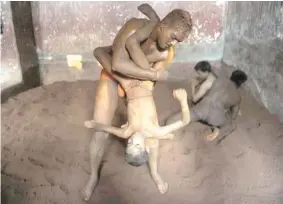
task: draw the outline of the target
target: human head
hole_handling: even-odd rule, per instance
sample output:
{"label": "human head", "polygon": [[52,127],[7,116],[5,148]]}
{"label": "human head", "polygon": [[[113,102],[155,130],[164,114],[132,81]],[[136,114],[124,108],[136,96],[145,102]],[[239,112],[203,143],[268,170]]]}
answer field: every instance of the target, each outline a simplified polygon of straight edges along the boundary
{"label": "human head", "polygon": [[166,15],[164,19],[160,21],[156,28],[157,30],[157,42],[158,46],[162,49],[166,49],[172,45],[175,45],[176,43],[184,41],[188,36],[192,29],[192,21],[191,16],[189,12],[181,9],[175,9],[170,12],[170,13]]}
{"label": "human head", "polygon": [[208,61],[201,61],[197,63],[194,68],[197,73],[200,77],[205,78],[212,72],[211,65]]}
{"label": "human head", "polygon": [[235,83],[237,88],[239,88],[247,79],[248,78],[246,74],[244,74],[246,73],[240,70],[236,70],[234,71],[233,71],[231,76],[230,79]]}
{"label": "human head", "polygon": [[133,166],[137,167],[141,166],[147,162],[149,158],[148,152],[145,145],[145,137],[142,133],[138,132],[136,132],[129,138],[125,153],[125,158],[126,162]]}

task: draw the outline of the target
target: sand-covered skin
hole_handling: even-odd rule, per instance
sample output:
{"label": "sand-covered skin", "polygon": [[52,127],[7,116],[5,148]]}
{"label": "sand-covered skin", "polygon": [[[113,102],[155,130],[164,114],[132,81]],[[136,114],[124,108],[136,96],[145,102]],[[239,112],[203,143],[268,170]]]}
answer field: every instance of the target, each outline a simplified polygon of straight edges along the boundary
{"label": "sand-covered skin", "polygon": [[[237,118],[238,129],[233,133],[218,146],[211,142],[206,141],[204,137],[207,132],[208,128],[198,123],[192,124],[177,132],[174,141],[161,141],[159,171],[169,186],[168,192],[164,195],[160,195],[150,177],[147,166],[136,168],[125,163],[123,155],[124,151],[123,143],[113,139],[103,163],[100,182],[91,199],[88,203],[105,204],[142,204],[146,203],[153,204],[204,204],[235,204],[283,204],[283,126],[277,118],[258,105],[248,94],[242,92],[243,98],[241,109],[242,115]],[[95,88],[95,83],[87,80],[77,82],[60,82],[30,90],[20,94],[8,100],[2,107],[1,135],[2,151],[1,157],[2,203],[29,204],[67,203],[75,204],[86,203],[81,199],[80,191],[86,183],[89,173],[89,145],[92,132],[83,127],[83,122],[92,117]],[[179,109],[179,103],[171,97],[173,88],[185,87],[187,84],[157,84],[155,91],[155,99],[161,124],[163,119]],[[115,125],[124,124],[125,109],[121,102],[115,121]]]}

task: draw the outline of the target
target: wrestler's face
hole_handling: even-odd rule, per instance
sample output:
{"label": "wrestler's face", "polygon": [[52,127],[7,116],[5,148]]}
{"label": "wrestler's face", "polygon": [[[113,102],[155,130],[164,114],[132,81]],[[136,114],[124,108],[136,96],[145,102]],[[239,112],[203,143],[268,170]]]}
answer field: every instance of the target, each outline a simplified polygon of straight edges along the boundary
{"label": "wrestler's face", "polygon": [[147,149],[145,145],[145,138],[143,134],[139,133],[135,133],[128,141],[128,143],[125,154],[125,159],[127,163],[133,166],[138,167],[143,165],[147,163],[149,158],[149,154]]}
{"label": "wrestler's face", "polygon": [[158,35],[157,40],[158,46],[162,49],[166,49],[170,47],[170,46],[174,46],[178,43],[184,41],[188,35],[188,33],[183,30],[168,26],[162,26],[162,25],[158,27]]}
{"label": "wrestler's face", "polygon": [[128,139],[127,148],[126,152],[131,154],[134,155],[140,154],[142,152],[146,151],[145,142],[145,138],[143,134],[139,133],[136,133],[134,134]]}
{"label": "wrestler's face", "polygon": [[204,72],[199,70],[197,71],[196,71],[198,76],[203,79],[206,79],[208,77],[209,73],[210,72]]}

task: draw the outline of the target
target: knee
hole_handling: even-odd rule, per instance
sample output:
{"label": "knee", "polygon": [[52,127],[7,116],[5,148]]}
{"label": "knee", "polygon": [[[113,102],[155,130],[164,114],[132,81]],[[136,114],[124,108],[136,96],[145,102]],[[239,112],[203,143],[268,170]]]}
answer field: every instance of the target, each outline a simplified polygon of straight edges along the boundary
{"label": "knee", "polygon": [[97,146],[99,147],[106,146],[107,143],[109,138],[109,134],[108,133],[100,132],[95,132],[92,137],[93,137],[91,142],[91,146],[94,148],[98,147]]}

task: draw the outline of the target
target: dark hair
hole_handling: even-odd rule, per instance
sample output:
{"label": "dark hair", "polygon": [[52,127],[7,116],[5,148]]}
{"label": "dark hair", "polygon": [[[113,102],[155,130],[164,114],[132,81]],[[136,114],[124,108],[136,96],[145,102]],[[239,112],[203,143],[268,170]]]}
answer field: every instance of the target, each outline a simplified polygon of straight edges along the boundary
{"label": "dark hair", "polygon": [[194,68],[196,72],[197,71],[206,72],[211,72],[212,70],[211,71],[211,66],[209,62],[207,61],[201,61],[197,63]]}
{"label": "dark hair", "polygon": [[237,88],[241,86],[247,79],[248,78],[246,74],[244,74],[246,73],[240,70],[235,70],[234,72],[233,70],[232,76],[231,74],[230,80],[234,82],[236,84]]}
{"label": "dark hair", "polygon": [[190,14],[188,11],[180,9],[175,9],[166,15],[164,19],[162,19],[161,24],[162,25],[169,26],[167,25],[173,26],[178,31],[186,31],[187,33],[191,31],[192,29],[192,19]]}
{"label": "dark hair", "polygon": [[149,156],[147,151],[144,151],[142,152],[138,155],[134,155],[126,153],[125,154],[125,158],[126,162],[132,166],[138,167],[144,165],[149,160]]}

